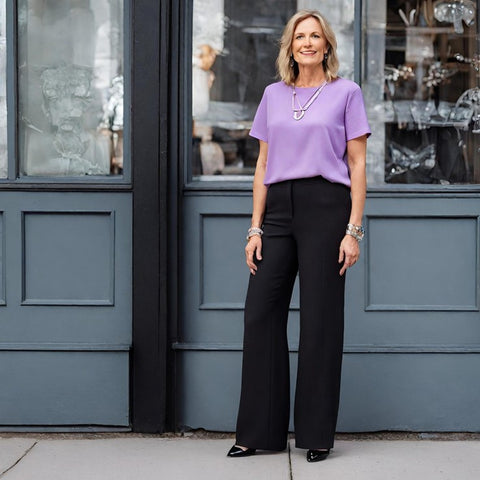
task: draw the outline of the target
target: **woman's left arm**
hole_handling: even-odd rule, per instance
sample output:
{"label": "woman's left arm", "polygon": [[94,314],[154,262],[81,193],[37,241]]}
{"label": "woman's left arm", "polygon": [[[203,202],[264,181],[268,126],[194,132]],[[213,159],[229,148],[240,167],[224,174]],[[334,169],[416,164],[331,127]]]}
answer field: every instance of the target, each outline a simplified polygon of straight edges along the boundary
{"label": "woman's left arm", "polygon": [[[350,224],[361,226],[362,219],[366,196],[366,151],[367,135],[365,135],[351,140],[347,142],[347,156],[351,182],[351,194],[352,206],[349,221]],[[360,253],[360,249],[357,240],[351,235],[346,234],[343,239],[340,245],[338,262],[343,264],[340,271],[340,275],[343,275],[347,269],[355,264],[359,257]]]}

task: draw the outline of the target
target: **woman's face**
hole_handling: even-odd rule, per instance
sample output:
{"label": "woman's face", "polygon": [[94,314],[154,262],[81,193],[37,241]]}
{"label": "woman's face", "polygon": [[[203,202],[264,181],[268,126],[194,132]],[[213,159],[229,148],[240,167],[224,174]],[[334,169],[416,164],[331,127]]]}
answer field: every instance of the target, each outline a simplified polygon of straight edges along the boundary
{"label": "woman's face", "polygon": [[292,51],[295,61],[301,66],[320,66],[324,59],[324,55],[328,50],[328,44],[318,20],[313,17],[308,17],[297,24],[294,33],[292,43]]}

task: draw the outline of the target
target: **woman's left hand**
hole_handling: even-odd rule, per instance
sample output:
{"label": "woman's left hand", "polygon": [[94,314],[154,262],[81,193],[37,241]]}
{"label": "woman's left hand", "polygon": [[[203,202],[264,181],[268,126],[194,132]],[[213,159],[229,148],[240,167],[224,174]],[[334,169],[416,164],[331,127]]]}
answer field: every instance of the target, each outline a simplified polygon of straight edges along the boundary
{"label": "woman's left hand", "polygon": [[354,265],[357,261],[360,255],[360,249],[357,240],[351,235],[345,235],[340,245],[338,263],[344,263],[340,271],[340,275],[343,275],[347,269]]}

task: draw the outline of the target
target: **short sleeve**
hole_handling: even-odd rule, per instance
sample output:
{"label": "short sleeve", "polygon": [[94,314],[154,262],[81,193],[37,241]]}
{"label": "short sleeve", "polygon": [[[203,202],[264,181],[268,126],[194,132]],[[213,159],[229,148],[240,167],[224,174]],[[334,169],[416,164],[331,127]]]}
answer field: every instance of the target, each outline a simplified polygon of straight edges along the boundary
{"label": "short sleeve", "polygon": [[366,113],[363,96],[360,87],[357,86],[350,94],[348,97],[345,113],[345,129],[346,141],[365,135],[370,136],[371,132]]}
{"label": "short sleeve", "polygon": [[253,121],[252,127],[250,131],[250,136],[266,142],[268,141],[268,126],[267,103],[267,91],[265,90],[264,92]]}

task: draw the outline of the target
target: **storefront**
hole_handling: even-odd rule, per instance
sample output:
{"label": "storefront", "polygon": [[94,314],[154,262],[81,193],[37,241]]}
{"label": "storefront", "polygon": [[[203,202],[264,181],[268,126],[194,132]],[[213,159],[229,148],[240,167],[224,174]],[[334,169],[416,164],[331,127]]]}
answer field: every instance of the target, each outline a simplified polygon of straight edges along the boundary
{"label": "storefront", "polygon": [[[478,370],[480,366],[480,221],[480,60],[479,15],[475,1],[278,0],[274,1],[187,0],[154,2],[147,0],[66,1],[0,0],[0,359],[0,429],[102,429],[157,431],[194,428],[233,431],[239,396],[243,303],[248,277],[242,254],[251,207],[251,185],[258,145],[247,135],[264,86],[274,80],[277,42],[286,19],[299,8],[315,8],[325,13],[337,35],[342,75],[361,83],[373,134],[369,140],[367,169],[369,188],[364,222],[367,232],[360,263],[348,273],[345,346],[339,431],[405,430],[480,431]],[[294,386],[298,332],[298,293],[295,289],[289,324],[292,378]]]}

